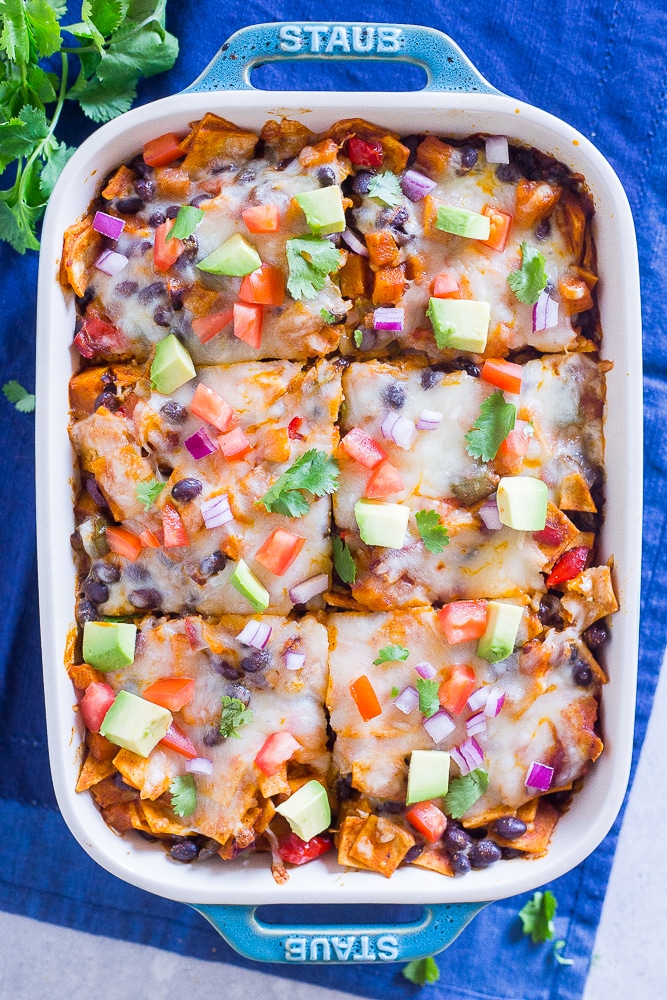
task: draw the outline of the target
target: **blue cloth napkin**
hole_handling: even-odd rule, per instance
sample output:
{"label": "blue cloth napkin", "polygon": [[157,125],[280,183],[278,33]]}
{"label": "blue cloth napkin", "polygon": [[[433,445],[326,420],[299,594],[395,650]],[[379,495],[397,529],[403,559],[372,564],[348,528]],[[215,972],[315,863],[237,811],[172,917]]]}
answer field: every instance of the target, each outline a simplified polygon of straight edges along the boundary
{"label": "blue cloth napkin", "polygon": [[[598,145],[617,171],[628,192],[637,222],[643,278],[646,379],[646,491],[643,606],[635,761],[642,743],[667,635],[667,564],[663,539],[667,507],[667,445],[661,416],[667,412],[667,331],[660,302],[664,302],[665,244],[664,236],[666,147],[664,122],[667,7],[644,0],[545,3],[538,0],[482,0],[454,5],[438,0],[426,6],[407,0],[398,8],[387,0],[370,0],[361,11],[350,2],[320,0],[316,13],[323,19],[343,18],[428,23],[449,33],[495,86],[571,122]],[[57,810],[49,775],[41,678],[34,532],[33,421],[0,398],[3,444],[0,454],[0,547],[4,569],[0,585],[0,830],[0,908],[42,920],[169,949],[188,955],[246,965],[193,910],[125,885],[94,864],[69,834]],[[429,994],[436,1000],[529,998],[533,1000],[575,1000],[581,996],[621,820],[586,862],[550,886],[560,901],[555,929],[574,965],[559,967],[549,945],[536,946],[523,936],[516,915],[526,896],[488,906],[438,960],[443,976]],[[245,24],[289,18],[308,19],[314,13],[306,2],[189,0],[188,4],[169,3],[169,25],[182,44],[175,69],[140,86],[142,103],[178,91],[195,79],[227,36]],[[20,258],[3,246],[0,381],[15,378],[31,389],[34,384],[34,327],[37,255]],[[339,63],[264,68],[255,78],[267,87],[335,89],[409,89],[420,85],[420,71]],[[411,997],[418,991],[393,966],[338,968],[262,966],[265,971],[372,997]],[[66,108],[61,133],[75,144],[93,129],[76,109]],[[301,918],[322,919],[321,910],[310,908]],[[609,441],[607,461],[614,462],[614,445]]]}

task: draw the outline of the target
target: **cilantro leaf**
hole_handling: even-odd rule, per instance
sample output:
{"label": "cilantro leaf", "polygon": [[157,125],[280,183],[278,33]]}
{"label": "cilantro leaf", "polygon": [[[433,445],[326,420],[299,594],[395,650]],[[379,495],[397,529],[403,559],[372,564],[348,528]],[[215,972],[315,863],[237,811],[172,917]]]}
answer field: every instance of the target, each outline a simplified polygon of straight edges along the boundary
{"label": "cilantro leaf", "polygon": [[513,271],[507,278],[508,283],[519,301],[526,304],[535,304],[548,281],[545,269],[545,259],[541,253],[522,241],[521,248],[522,261],[520,269]]}
{"label": "cilantro leaf", "polygon": [[9,59],[18,63],[27,63],[30,55],[30,37],[26,14],[25,5],[21,0],[3,0],[2,11],[3,28],[0,37],[0,49],[7,53]]}
{"label": "cilantro leaf", "polygon": [[449,543],[449,540],[447,528],[443,525],[439,515],[435,510],[420,510],[415,513],[415,518],[420,536],[423,541],[426,548],[432,553],[437,554],[441,553]]}
{"label": "cilantro leaf", "polygon": [[310,449],[297,459],[295,463],[282,474],[265,494],[254,503],[264,505],[267,511],[279,513],[291,517],[299,517],[308,512],[310,504],[300,491],[304,490],[320,497],[335,492],[338,488],[338,478],[339,468],[336,460],[325,452],[315,449]]}
{"label": "cilantro leaf", "polygon": [[323,320],[328,324],[333,324],[337,322],[337,317],[327,309],[323,308],[320,311],[320,315]]}
{"label": "cilantro leaf", "polygon": [[39,57],[47,57],[58,51],[61,45],[59,18],[64,12],[64,5],[50,3],[45,0],[31,0],[26,5],[26,13],[32,37]]}
{"label": "cilantro leaf", "polygon": [[387,206],[394,207],[400,204],[403,200],[403,193],[397,176],[390,171],[386,171],[382,174],[373,176],[370,182],[367,196],[377,199]]}
{"label": "cilantro leaf", "polygon": [[363,333],[361,329],[356,329],[353,334],[354,341],[357,348],[361,348],[363,340]]}
{"label": "cilantro leaf", "polygon": [[35,407],[35,395],[30,393],[21,385],[15,379],[3,384],[2,391],[6,399],[11,403],[13,403],[18,411],[24,413],[29,413],[34,411]]}
{"label": "cilantro leaf", "polygon": [[411,982],[418,985],[432,984],[440,980],[440,971],[433,957],[428,957],[414,960],[408,963],[402,970],[402,975]]}
{"label": "cilantro leaf", "polygon": [[574,964],[574,960],[566,958],[560,953],[566,944],[565,940],[559,939],[554,942],[553,949],[553,957],[559,965],[566,966],[570,966]]}
{"label": "cilantro leaf", "polygon": [[329,240],[313,236],[306,236],[287,240],[286,247],[289,275],[287,286],[288,290],[294,299],[313,299],[325,287],[327,275],[337,270],[342,264],[343,255],[341,251],[337,250]]}
{"label": "cilantro leaf", "polygon": [[333,542],[333,559],[335,568],[338,575],[343,582],[351,585],[355,583],[356,577],[356,565],[353,557],[347,544],[342,541],[338,536],[334,535],[332,540]]}
{"label": "cilantro leaf", "polygon": [[240,699],[227,696],[222,696],[222,711],[219,729],[220,733],[226,738],[240,738],[238,728],[246,725],[252,722],[254,717],[254,712],[246,707]]}
{"label": "cilantro leaf", "polygon": [[448,792],[444,799],[445,812],[454,819],[462,817],[467,811],[485,792],[489,783],[488,773],[480,767],[466,775],[453,779],[450,783]]}
{"label": "cilantro leaf", "polygon": [[84,77],[79,88],[78,80],[70,92],[76,97],[85,115],[95,122],[102,123],[117,117],[129,110],[136,96],[136,83],[119,80],[102,81],[96,78],[87,81]]}
{"label": "cilantro leaf", "polygon": [[522,922],[524,935],[530,935],[533,943],[541,943],[554,938],[555,932],[554,919],[557,908],[557,901],[551,890],[535,891],[532,897],[519,912],[519,916]]}
{"label": "cilantro leaf", "polygon": [[196,810],[196,787],[194,779],[191,774],[175,777],[171,783],[169,789],[171,796],[171,805],[175,814],[180,817],[185,817],[190,815]]}
{"label": "cilantro leaf", "polygon": [[40,185],[41,193],[48,199],[62,170],[75,151],[75,147],[68,146],[64,143],[57,143],[55,148],[46,163],[40,177]]}
{"label": "cilantro leaf", "polygon": [[481,458],[484,462],[494,459],[502,443],[515,425],[516,415],[516,405],[506,402],[502,391],[498,390],[482,402],[479,416],[475,422],[471,431],[465,435],[468,454],[474,458]]}
{"label": "cilantro leaf", "polygon": [[421,678],[416,681],[416,686],[419,696],[419,709],[422,715],[429,718],[435,714],[440,708],[440,704],[438,696],[439,681],[436,679],[423,679]]}
{"label": "cilantro leaf", "polygon": [[373,661],[374,665],[379,665],[385,662],[399,662],[406,661],[409,656],[409,650],[401,645],[389,644],[379,650],[377,658]]}
{"label": "cilantro leaf", "polygon": [[174,225],[166,237],[167,243],[171,238],[185,239],[192,235],[203,219],[205,214],[203,210],[192,206],[181,206],[174,222]]}
{"label": "cilantro leaf", "polygon": [[139,502],[144,505],[144,510],[147,512],[165,488],[166,484],[154,478],[140,483],[136,487],[136,497]]}
{"label": "cilantro leaf", "polygon": [[0,169],[4,169],[11,161],[19,157],[31,155],[37,148],[48,133],[48,127],[44,111],[25,104],[20,110],[19,115],[0,125]]}
{"label": "cilantro leaf", "polygon": [[395,686],[393,686],[391,690],[391,698],[395,698],[398,697],[399,693],[399,688]]}

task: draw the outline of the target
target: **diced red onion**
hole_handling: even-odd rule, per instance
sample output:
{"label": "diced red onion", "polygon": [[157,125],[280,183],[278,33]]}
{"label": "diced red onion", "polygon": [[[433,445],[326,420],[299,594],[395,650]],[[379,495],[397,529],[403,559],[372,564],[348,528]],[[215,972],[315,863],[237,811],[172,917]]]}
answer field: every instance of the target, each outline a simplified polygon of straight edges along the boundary
{"label": "diced red onion", "polygon": [[489,693],[488,696],[485,708],[485,714],[487,717],[494,718],[498,715],[504,705],[505,697],[505,692],[501,689],[497,687],[493,687]]}
{"label": "diced red onion", "polygon": [[86,488],[88,493],[94,501],[97,506],[103,507],[107,507],[107,502],[94,478],[91,478],[86,481]]}
{"label": "diced red onion", "polygon": [[487,529],[492,530],[500,530],[502,526],[499,515],[495,493],[493,496],[488,498],[479,510],[479,514]]}
{"label": "diced red onion", "polygon": [[221,495],[202,502],[200,509],[207,529],[219,527],[234,520],[234,516],[230,508],[229,502],[226,495]]}
{"label": "diced red onion", "polygon": [[436,182],[416,171],[409,169],[403,174],[400,180],[401,189],[407,198],[413,202],[417,202],[423,198],[436,186]]}
{"label": "diced red onion", "polygon": [[184,441],[184,444],[194,459],[199,460],[213,453],[217,450],[217,444],[211,440],[203,425],[200,429]]}
{"label": "diced red onion", "polygon": [[287,670],[294,671],[301,669],[305,665],[306,655],[290,651],[285,654],[285,667]]}
{"label": "diced red onion", "polygon": [[400,307],[381,307],[374,310],[373,318],[373,325],[375,330],[399,331],[403,331],[405,314],[404,308]]}
{"label": "diced red onion", "polygon": [[369,257],[369,252],[365,243],[351,228],[346,228],[341,235],[343,240],[349,248],[351,250],[359,255],[366,257]]}
{"label": "diced red onion", "polygon": [[[466,740],[456,748],[459,754],[463,758],[466,769],[464,773],[468,773],[481,765],[484,760],[484,753],[473,735]],[[461,766],[458,760],[456,761]]]}
{"label": "diced red onion", "polygon": [[94,265],[97,269],[110,276],[114,276],[124,269],[128,262],[128,258],[124,255],[110,250],[106,250],[95,260]]}
{"label": "diced red onion", "polygon": [[545,792],[549,790],[553,779],[554,769],[551,767],[538,762],[532,762],[529,768],[525,781],[525,786]]}
{"label": "diced red onion", "polygon": [[323,573],[312,577],[297,584],[289,590],[289,595],[290,599],[294,605],[304,604],[313,598],[324,592],[328,589],[329,583],[328,575]]}
{"label": "diced red onion", "polygon": [[462,776],[470,773],[471,768],[468,765],[467,761],[459,751],[458,747],[452,747],[449,751],[451,757],[458,766]]}
{"label": "diced red onion", "polygon": [[472,693],[467,702],[468,706],[471,711],[475,712],[483,708],[486,704],[489,692],[489,687],[481,687]]}
{"label": "diced red onion", "polygon": [[413,711],[419,705],[419,695],[417,691],[413,686],[408,686],[394,699],[394,706],[406,715]]}
{"label": "diced red onion", "polygon": [[479,733],[486,732],[487,726],[485,715],[483,711],[480,711],[469,718],[466,722],[466,729],[468,736],[473,736]]}
{"label": "diced red onion", "polygon": [[213,762],[207,758],[196,758],[192,759],[188,759],[185,764],[185,771],[192,774],[197,774],[208,775],[212,774],[213,768]]}
{"label": "diced red onion", "polygon": [[442,412],[424,409],[421,412],[415,428],[419,431],[431,431],[437,429],[443,417]]}
{"label": "diced red onion", "polygon": [[385,418],[381,426],[382,433],[385,438],[391,440],[404,450],[410,450],[416,439],[417,433],[415,424],[407,418],[394,412],[389,412]]}
{"label": "diced red onion", "polygon": [[264,622],[251,620],[245,626],[242,631],[236,638],[238,642],[256,649],[264,649],[268,642],[272,633],[272,628]]}
{"label": "diced red onion", "polygon": [[416,664],[414,669],[422,679],[432,679],[436,677],[437,672],[433,666],[427,661],[421,661],[420,663]]}
{"label": "diced red onion", "polygon": [[453,732],[456,727],[455,723],[449,714],[445,709],[441,709],[429,718],[423,718],[423,727],[428,733],[435,744],[439,744],[449,735]]}
{"label": "diced red onion", "polygon": [[99,211],[94,215],[93,225],[93,229],[97,232],[114,240],[118,239],[125,226],[125,222],[121,219]]}
{"label": "diced red onion", "polygon": [[556,327],[558,323],[559,306],[557,301],[551,297],[544,289],[533,307],[532,319],[533,323],[533,332],[536,332]]}
{"label": "diced red onion", "polygon": [[488,163],[509,164],[509,150],[507,136],[489,136],[486,140],[486,159]]}

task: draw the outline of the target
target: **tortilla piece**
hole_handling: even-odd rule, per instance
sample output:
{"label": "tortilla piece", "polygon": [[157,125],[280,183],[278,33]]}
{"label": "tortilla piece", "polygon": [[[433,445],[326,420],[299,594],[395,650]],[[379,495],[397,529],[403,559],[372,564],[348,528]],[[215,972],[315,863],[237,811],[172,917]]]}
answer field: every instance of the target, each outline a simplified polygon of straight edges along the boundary
{"label": "tortilla piece", "polygon": [[368,866],[355,858],[351,856],[350,852],[360,832],[366,821],[364,818],[353,816],[348,816],[341,825],[339,831],[336,836],[338,851],[338,864],[343,866],[359,868],[369,870]]}
{"label": "tortilla piece", "polygon": [[597,513],[597,509],[586,481],[580,473],[576,472],[565,476],[561,484],[560,491],[559,505],[562,510]]}
{"label": "tortilla piece", "polygon": [[271,120],[266,122],[262,128],[260,135],[264,142],[273,149],[279,161],[292,158],[298,155],[306,146],[311,145],[316,137],[307,127],[297,121],[283,118],[279,121]]}
{"label": "tortilla piece", "polygon": [[68,663],[67,668],[68,675],[75,687],[81,690],[85,690],[91,682],[105,682],[105,675],[89,665],[85,663],[78,664]]}
{"label": "tortilla piece", "polygon": [[118,803],[102,809],[102,815],[106,823],[120,834],[135,829],[151,834],[153,832],[146,820],[140,803],[135,801]]}
{"label": "tortilla piece", "polygon": [[92,786],[90,790],[97,803],[100,808],[104,808],[119,803],[128,802],[137,798],[136,790],[120,788],[115,781],[115,777],[108,777],[97,784]]}
{"label": "tortilla piece", "polygon": [[161,802],[156,803],[146,800],[142,802],[142,808],[151,833],[162,835],[188,836],[198,832],[189,827],[187,817],[182,818],[176,817],[171,808]]}
{"label": "tortilla piece", "polygon": [[93,215],[88,215],[76,222],[65,231],[60,268],[60,282],[65,287],[71,287],[75,294],[80,297],[84,295],[89,281],[93,274],[92,264],[99,255],[103,247],[103,236],[92,229]]}
{"label": "tortilla piece", "polygon": [[442,846],[435,844],[427,844],[421,854],[409,864],[436,872],[451,877],[455,875],[449,856]]}
{"label": "tortilla piece", "polygon": [[584,631],[597,620],[618,611],[618,604],[613,588],[610,568],[606,566],[589,567],[566,584],[566,592],[561,599],[561,604],[565,613],[566,620],[575,624],[580,631]]}
{"label": "tortilla piece", "polygon": [[80,792],[88,789],[115,773],[115,769],[111,760],[99,760],[91,753],[89,753],[80,772],[75,791]]}
{"label": "tortilla piece", "polygon": [[187,155],[180,167],[192,177],[196,177],[207,169],[213,161],[239,163],[252,157],[258,138],[257,134],[242,129],[230,122],[212,113],[207,113],[202,120],[195,124],[191,133],[180,146]]}
{"label": "tortilla piece", "polygon": [[91,755],[99,761],[104,761],[111,760],[117,755],[118,747],[113,744],[100,734],[86,731],[86,743],[89,749]]}
{"label": "tortilla piece", "polygon": [[122,165],[109,180],[102,192],[102,197],[109,201],[118,198],[125,198],[134,195],[133,183],[136,178],[136,173],[125,165]]}
{"label": "tortilla piece", "polygon": [[290,786],[287,780],[287,767],[284,763],[275,774],[268,776],[261,773],[258,778],[258,788],[263,797],[267,799],[276,795],[282,795],[289,796],[291,792]]}
{"label": "tortilla piece", "polygon": [[412,846],[416,843],[415,839],[408,831],[394,823],[384,816],[370,815],[365,821],[349,851],[350,856],[356,863],[361,862],[364,866],[389,878],[396,869]]}

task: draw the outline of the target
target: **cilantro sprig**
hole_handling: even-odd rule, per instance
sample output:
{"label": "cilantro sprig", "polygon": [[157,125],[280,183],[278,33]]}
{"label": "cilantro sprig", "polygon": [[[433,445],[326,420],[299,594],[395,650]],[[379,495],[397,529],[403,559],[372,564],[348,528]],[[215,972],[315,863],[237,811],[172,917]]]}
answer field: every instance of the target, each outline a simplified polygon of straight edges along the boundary
{"label": "cilantro sprig", "polygon": [[449,538],[447,529],[443,524],[436,510],[420,510],[415,513],[415,518],[420,536],[425,546],[431,553],[436,554],[441,553],[449,543]]}
{"label": "cilantro sprig", "polygon": [[287,285],[288,290],[294,299],[313,299],[325,287],[327,276],[338,269],[343,264],[343,254],[328,240],[313,236],[305,236],[286,240],[286,249],[289,274]]}
{"label": "cilantro sprig", "polygon": [[170,783],[171,803],[172,809],[177,816],[184,817],[191,815],[196,810],[196,787],[194,779],[192,775],[188,774],[183,776],[178,776]]}
{"label": "cilantro sprig", "polygon": [[347,543],[344,543],[339,537],[334,535],[333,538],[333,556],[334,566],[338,575],[343,582],[352,585],[356,582],[356,564]]}
{"label": "cilantro sprig", "polygon": [[136,487],[135,491],[138,502],[144,505],[144,510],[147,512],[163,491],[166,485],[153,477],[151,480],[140,482]]}
{"label": "cilantro sprig", "polygon": [[570,966],[574,964],[574,960],[570,958],[566,958],[562,953],[562,951],[566,945],[566,941],[563,939],[559,939],[554,942],[553,949],[553,957],[558,964],[564,966]]}
{"label": "cilantro sprig", "polygon": [[175,219],[173,226],[167,235],[166,242],[174,238],[183,240],[191,236],[202,221],[205,214],[203,210],[192,206],[181,206]]}
{"label": "cilantro sprig", "polygon": [[429,718],[435,714],[440,708],[440,704],[438,696],[439,681],[436,679],[420,679],[416,680],[416,686],[419,696],[419,710],[424,717]]}
{"label": "cilantro sprig", "polygon": [[526,242],[521,242],[521,249],[522,260],[521,267],[510,274],[507,279],[509,285],[519,301],[526,304],[535,304],[546,286],[548,278],[545,269],[545,259],[541,253],[533,248],[529,247]]}
{"label": "cilantro sprig", "polygon": [[450,783],[448,792],[444,799],[445,812],[454,819],[461,818],[484,793],[488,787],[489,781],[488,773],[480,767],[466,775],[453,779]]}
{"label": "cilantro sprig", "polygon": [[554,918],[557,910],[557,901],[551,890],[535,891],[532,897],[519,912],[519,917],[522,922],[524,935],[529,935],[534,943],[541,943],[554,938],[555,934]]}
{"label": "cilantro sprig", "polygon": [[254,712],[246,707],[240,699],[234,697],[222,696],[222,710],[219,730],[222,736],[226,738],[240,738],[239,728],[252,722],[254,717]]}
{"label": "cilantro sprig", "polygon": [[267,511],[291,517],[301,517],[310,509],[310,501],[303,495],[303,491],[310,493],[319,498],[335,492],[339,485],[338,480],[339,468],[336,460],[325,452],[315,449],[310,449],[297,459],[295,463],[282,474],[265,494],[254,503],[264,505]]}
{"label": "cilantro sprig", "polygon": [[379,665],[386,662],[403,662],[407,660],[409,656],[409,650],[403,646],[395,644],[389,644],[379,650],[377,658],[373,661],[374,665]]}
{"label": "cilantro sprig", "polygon": [[411,982],[417,985],[421,985],[432,984],[438,982],[440,978],[440,971],[433,957],[429,956],[428,957],[414,960],[408,963],[402,970],[402,975]]}
{"label": "cilantro sprig", "polygon": [[3,385],[2,391],[6,399],[13,404],[18,411],[24,413],[30,413],[34,411],[36,402],[35,395],[29,392],[19,383],[15,380],[11,380]]}
{"label": "cilantro sprig", "polygon": [[386,171],[382,174],[373,176],[370,182],[368,192],[368,196],[376,199],[380,201],[388,207],[395,207],[402,203],[403,199],[403,194],[398,177],[390,171]]}
{"label": "cilantro sprig", "polygon": [[498,390],[482,402],[479,415],[470,432],[465,435],[468,454],[474,458],[481,458],[484,462],[494,459],[502,443],[515,425],[516,417],[516,406],[506,402],[502,391]]}
{"label": "cilantro sprig", "polygon": [[11,184],[0,192],[0,238],[22,254],[28,249],[40,249],[35,230],[54,185],[74,149],[56,138],[55,132],[66,100],[77,102],[85,114],[95,122],[105,122],[128,110],[135,97],[138,80],[172,68],[178,51],[178,40],[165,29],[166,0],[82,0],[79,22],[61,25],[67,5],[59,0],[1,0],[0,5],[0,174],[11,168]]}

